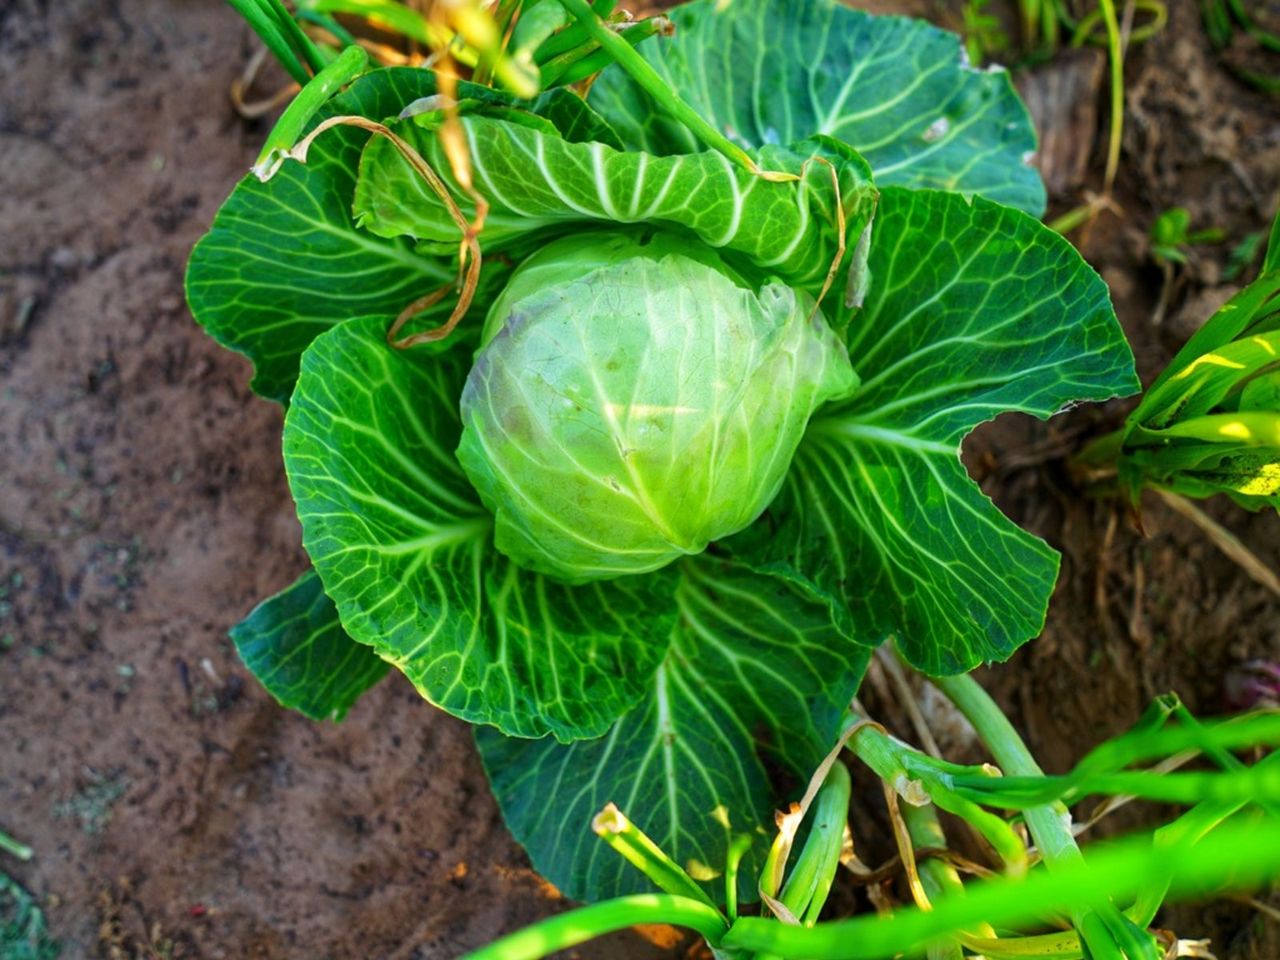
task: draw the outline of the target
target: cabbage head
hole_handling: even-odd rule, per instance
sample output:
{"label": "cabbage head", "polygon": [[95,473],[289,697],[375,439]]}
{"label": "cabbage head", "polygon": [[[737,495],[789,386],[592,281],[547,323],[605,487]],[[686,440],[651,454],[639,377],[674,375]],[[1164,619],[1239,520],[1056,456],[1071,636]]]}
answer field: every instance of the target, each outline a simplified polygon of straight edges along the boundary
{"label": "cabbage head", "polygon": [[844,347],[817,310],[813,297],[777,282],[752,285],[704,244],[669,233],[587,232],[551,243],[523,262],[491,309],[461,400],[463,429],[457,457],[494,518],[497,549],[526,567],[572,584],[652,571],[751,525],[775,497],[812,413],[823,403],[851,394],[858,383]]}

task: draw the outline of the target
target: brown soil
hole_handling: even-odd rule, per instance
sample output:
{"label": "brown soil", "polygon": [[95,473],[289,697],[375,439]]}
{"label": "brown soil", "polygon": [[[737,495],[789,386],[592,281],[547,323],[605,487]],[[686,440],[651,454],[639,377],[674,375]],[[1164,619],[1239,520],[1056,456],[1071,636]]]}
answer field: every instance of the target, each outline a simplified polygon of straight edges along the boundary
{"label": "brown soil", "polygon": [[[504,830],[464,726],[422,703],[406,683],[392,678],[365,697],[342,726],[316,725],[277,708],[241,667],[224,633],[258,598],[287,584],[305,564],[279,458],[280,411],[247,392],[248,366],[201,335],[184,308],[180,281],[187,253],[253,155],[263,133],[230,113],[226,91],[252,49],[248,33],[217,0],[14,0],[0,4],[0,628],[0,825],[37,849],[32,862],[0,865],[40,898],[67,957],[450,957],[562,907]],[[1144,540],[1106,503],[1085,501],[1066,473],[1061,453],[1123,414],[1119,406],[1076,412],[1050,427],[1005,417],[969,443],[969,460],[990,493],[1016,519],[1066,550],[1062,579],[1045,636],[988,676],[1048,769],[1062,769],[1091,745],[1131,723],[1154,693],[1176,688],[1197,713],[1220,712],[1225,673],[1248,658],[1280,656],[1280,606],[1182,519],[1150,502]],[[1082,245],[1110,282],[1148,380],[1204,311],[1184,314],[1181,303],[1219,294],[1225,250],[1208,250],[1182,280],[1162,328],[1150,325],[1161,276],[1148,264],[1141,236],[1155,213],[1175,203],[1191,207],[1197,226],[1222,225],[1234,239],[1263,225],[1280,188],[1280,124],[1275,105],[1216,68],[1189,2],[1174,2],[1171,28],[1137,55],[1129,76],[1135,110],[1119,192],[1126,218],[1102,217]],[[1181,935],[1211,937],[1223,959],[1280,957],[1280,941],[1244,907],[1222,904],[1170,914]],[[1280,566],[1280,521],[1211,503],[1208,509],[1274,567]],[[581,950],[583,957],[678,956],[688,949],[652,931]]]}

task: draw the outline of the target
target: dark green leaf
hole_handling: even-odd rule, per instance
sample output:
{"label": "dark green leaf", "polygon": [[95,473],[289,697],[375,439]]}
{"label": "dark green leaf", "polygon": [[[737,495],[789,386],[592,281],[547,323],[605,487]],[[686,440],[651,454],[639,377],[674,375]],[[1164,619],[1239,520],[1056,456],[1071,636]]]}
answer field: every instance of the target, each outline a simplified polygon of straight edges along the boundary
{"label": "dark green leaf", "polygon": [[[857,149],[872,166],[877,184],[935,188],[976,193],[1039,216],[1046,198],[1038,173],[1026,162],[1036,145],[1031,122],[1003,69],[977,70],[964,61],[959,38],[919,20],[872,16],[830,0],[735,0],[721,11],[714,0],[701,0],[671,10],[676,36],[643,45],[642,54],[687,102],[725,134],[749,147],[789,143],[819,134],[831,135]],[[619,66],[606,69],[592,88],[589,101],[608,118],[629,148],[665,154],[703,150],[696,138],[655,104]]]}
{"label": "dark green leaf", "polygon": [[353,641],[341,627],[336,609],[314,571],[307,571],[290,587],[261,603],[229,633],[244,664],[278,702],[315,720],[341,720],[358,698],[386,674],[389,666],[368,647]]}
{"label": "dark green leaf", "polygon": [[[296,380],[299,355],[315,337],[333,325],[354,316],[381,316],[388,323],[414,300],[454,280],[457,268],[449,257],[418,254],[407,241],[383,239],[356,227],[351,212],[359,157],[369,133],[342,126],[323,134],[311,148],[306,165],[289,160],[266,184],[246,176],[220,210],[210,230],[193,251],[187,274],[187,296],[194,316],[219,343],[249,357],[255,365],[254,391],[284,403]],[[415,68],[388,68],[362,77],[318,112],[316,123],[333,116],[355,114],[380,121],[396,116],[408,103],[437,92],[433,73]],[[526,106],[550,119],[565,137],[616,140],[609,128],[580,99],[565,91],[555,91]],[[494,90],[463,83],[459,93],[471,98],[506,104],[516,102]],[[442,322],[454,305],[447,297],[427,317]]]}
{"label": "dark green leaf", "polygon": [[[730,836],[747,831],[757,836],[752,857],[762,856],[772,836],[772,812],[782,802],[761,756],[776,758],[794,775],[797,797],[812,770],[835,741],[847,707],[865,670],[870,650],[853,642],[833,605],[804,580],[781,571],[758,573],[704,555],[682,562],[678,593],[682,623],[667,658],[654,676],[646,697],[602,738],[569,745],[507,738],[489,730],[476,731],[482,756],[508,825],[530,854],[536,868],[570,897],[591,900],[650,889],[645,878],[593,834],[590,821],[606,803],[613,802],[683,867],[693,862],[722,871]],[[753,901],[756,859],[744,864],[742,898]],[[722,882],[708,888],[719,899],[723,894]]]}
{"label": "dark green leaf", "polygon": [[1057,570],[1057,553],[1004,517],[968,477],[959,459],[960,440],[976,425],[1010,409],[1046,418],[1073,401],[1122,395],[1137,389],[1132,358],[1116,320],[1104,284],[1067,242],[1022,212],[949,193],[886,188],[877,214],[870,257],[871,293],[848,334],[849,352],[863,385],[852,399],[819,411],[803,441],[782,492],[762,521],[729,543],[748,557],[785,559],[847,602],[861,638],[878,641],[895,635],[912,664],[935,675],[962,672],[984,661],[1003,660],[1041,629]]}
{"label": "dark green leaf", "polygon": [[662,572],[570,588],[516,567],[492,548],[491,521],[453,455],[460,435],[458,399],[471,357],[464,349],[438,354],[394,350],[385,344],[381,320],[364,318],[346,322],[317,339],[304,355],[301,375],[285,422],[285,464],[303,528],[304,543],[347,632],[403,671],[427,699],[470,722],[493,724],[512,736],[554,735],[565,740],[598,735],[642,696],[668,645],[676,617],[673,577]]}
{"label": "dark green leaf", "polygon": [[62,945],[51,937],[44,914],[35,898],[13,879],[0,872],[0,960],[56,960],[63,952]]}

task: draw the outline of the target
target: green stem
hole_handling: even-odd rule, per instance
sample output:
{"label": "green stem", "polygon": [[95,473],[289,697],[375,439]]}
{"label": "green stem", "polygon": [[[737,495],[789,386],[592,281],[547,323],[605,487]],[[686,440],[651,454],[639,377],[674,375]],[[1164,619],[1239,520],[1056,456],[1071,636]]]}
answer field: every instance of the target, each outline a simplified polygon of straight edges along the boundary
{"label": "green stem", "polygon": [[[906,804],[901,810],[913,848],[946,848],[947,841],[935,809],[931,804],[920,806]],[[946,897],[963,895],[963,883],[955,868],[941,858],[930,857],[918,862],[917,869],[922,887],[932,904]],[[927,950],[928,960],[964,960],[963,949],[959,939],[948,937],[931,944]],[[985,927],[982,934],[994,936],[994,932]]]}
{"label": "green stem", "polygon": [[1103,194],[1110,195],[1117,174],[1122,144],[1124,116],[1124,58],[1119,25],[1113,0],[1099,0],[1106,27],[1110,65],[1111,110],[1108,149],[1104,179]]}
{"label": "green stem", "polygon": [[[678,96],[649,63],[620,35],[601,22],[586,0],[559,0],[568,12],[632,79],[675,118],[684,124],[704,143],[737,165],[755,174],[761,173],[753,159],[739,146],[728,139]],[[786,179],[797,179],[791,175]]]}
{"label": "green stem", "polygon": [[260,4],[268,14],[274,17],[286,39],[309,67],[312,73],[319,73],[326,65],[325,58],[319,49],[304,32],[281,0],[259,0]]}
{"label": "green stem", "polygon": [[1023,24],[1024,38],[1028,46],[1033,46],[1038,38],[1040,30],[1039,25],[1039,19],[1041,11],[1041,0],[1021,0],[1021,19]]}
{"label": "green stem", "polygon": [[[968,718],[1004,773],[1015,776],[1044,777],[1043,772],[1012,725],[990,696],[967,674],[953,677],[933,678],[933,682]],[[1071,833],[1068,812],[1060,803],[1026,811],[1025,817],[1044,859],[1049,862],[1079,859],[1079,850]]]}
{"label": "green stem", "polygon": [[741,861],[753,844],[753,838],[751,834],[736,834],[730,842],[726,856],[726,865],[724,879],[725,883],[726,913],[730,921],[736,919],[738,903],[738,877]]}
{"label": "green stem", "polygon": [[781,899],[786,907],[808,927],[815,923],[828,895],[838,867],[851,796],[851,782],[848,771],[840,761],[833,763],[809,813],[810,827],[806,842],[785,883]]}
{"label": "green stem", "polygon": [[[593,45],[582,47],[554,59],[539,68],[544,89],[552,86],[578,83],[599,72],[615,61],[610,52]],[[660,32],[663,27],[663,18],[654,17],[644,20],[621,31],[619,35],[629,44],[633,46]]]}
{"label": "green stem", "polygon": [[1236,19],[1250,36],[1254,38],[1261,46],[1272,51],[1280,51],[1280,37],[1258,26],[1257,24],[1246,10],[1241,0],[1228,0],[1230,8]]}
{"label": "green stem", "polygon": [[364,73],[368,67],[368,54],[360,47],[351,45],[306,84],[285,110],[267,138],[253,171],[260,180],[266,181],[272,176],[302,136],[305,130],[318,111],[341,88]]}
{"label": "green stem", "polygon": [[701,902],[666,894],[642,894],[623,897],[584,907],[544,920],[464,956],[461,960],[535,960],[606,934],[638,924],[659,923],[689,928],[702,935],[713,946],[718,944],[729,927],[720,912]]}
{"label": "green stem", "polygon": [[848,748],[873,770],[881,780],[911,803],[920,803],[927,797],[937,806],[971,823],[991,845],[1009,869],[1016,873],[1025,871],[1027,858],[1025,847],[1008,823],[945,786],[943,781],[965,768],[935,760],[895,739],[874,725],[865,725],[850,739]]}
{"label": "green stem", "polygon": [[[1158,849],[1170,849],[1179,845],[1199,840],[1254,799],[1246,793],[1241,792],[1231,799],[1202,801],[1176,820],[1158,829],[1154,835],[1154,846]],[[1169,879],[1164,877],[1163,882],[1149,884],[1141,889],[1134,904],[1126,913],[1138,925],[1149,926],[1153,921],[1168,891]],[[1256,764],[1256,768],[1280,769],[1280,752],[1274,752],[1265,757]]]}
{"label": "green stem", "polygon": [[[539,45],[534,53],[534,61],[541,65],[589,41],[587,30],[581,24],[569,23]],[[610,15],[615,4],[611,2],[603,2],[597,0],[590,6],[600,20],[610,23]],[[557,3],[557,0],[544,0],[548,3]]]}
{"label": "green stem", "polygon": [[[1228,750],[1232,748],[1251,747],[1259,745],[1264,741],[1250,742],[1239,744],[1217,742],[1206,729],[1204,724],[1197,718],[1176,697],[1170,712],[1185,726],[1202,732],[1202,739],[1198,745],[1204,753],[1225,771],[1236,772],[1249,769],[1247,765]],[[1253,797],[1254,801],[1270,816],[1280,820],[1280,806],[1273,799]],[[1279,742],[1271,741],[1270,746],[1280,746]],[[1260,761],[1256,766],[1260,769],[1263,765]],[[1239,722],[1243,722],[1248,718],[1242,717]],[[1270,715],[1262,714],[1265,718]]]}
{"label": "green stem", "polygon": [[[1034,777],[1043,776],[1043,772],[1010,722],[995,702],[971,676],[967,675],[932,679],[934,683],[967,717],[1004,772],[1016,776]],[[1073,924],[1095,960],[1118,960],[1127,954],[1130,960],[1145,956],[1156,957],[1154,943],[1137,951],[1119,912],[1112,904],[1106,903],[1096,908],[1074,905],[1070,913]],[[1026,809],[1023,815],[1043,859],[1050,870],[1084,862],[1072,831],[1070,813],[1062,803],[1056,802]]]}
{"label": "green stem", "polygon": [[1202,895],[1227,882],[1235,890],[1259,885],[1280,872],[1280,825],[1268,819],[1257,824],[1222,827],[1196,845],[1181,845],[1173,851],[1152,851],[1148,837],[1122,841],[1094,853],[1087,864],[1080,857],[1065,863],[1056,872],[1037,871],[1021,879],[999,879],[969,886],[964,897],[944,898],[933,910],[903,909],[888,918],[869,916],[819,924],[811,929],[757,918],[739,918],[720,942],[720,949],[775,953],[793,960],[876,960],[921,948],[925,944],[986,921],[997,927],[1018,925],[1053,911],[1088,903],[1105,904],[1110,896],[1129,896],[1172,873],[1174,893],[1189,896]]}
{"label": "green stem", "polygon": [[522,10],[513,30],[509,49],[516,56],[524,57],[533,62],[539,50],[558,30],[562,30],[569,21],[568,14],[560,4],[554,0],[545,0]]}
{"label": "green stem", "polygon": [[256,0],[227,0],[228,4],[243,18],[263,42],[294,81],[302,85],[306,84],[310,76],[304,64],[281,31],[275,19],[266,12]]}
{"label": "green stem", "polygon": [[1053,231],[1064,235],[1069,233],[1093,217],[1098,207],[1096,203],[1086,202],[1068,211],[1046,224]]}
{"label": "green stem", "polygon": [[610,847],[643,873],[659,888],[669,894],[698,901],[715,910],[714,903],[702,888],[650,838],[630,821],[614,804],[610,803],[592,820],[592,829]]}
{"label": "green stem", "polygon": [[1073,930],[1054,933],[1023,937],[987,938],[966,938],[962,941],[967,948],[978,953],[988,960],[1082,960],[1083,954],[1078,936]]}
{"label": "green stem", "polygon": [[21,843],[2,831],[0,831],[0,850],[9,854],[23,861],[29,861],[34,855],[34,851],[29,847]]}
{"label": "green stem", "polygon": [[1193,804],[1203,800],[1222,801],[1240,795],[1248,796],[1254,802],[1274,807],[1280,800],[1280,772],[1255,766],[1226,772],[1163,773],[1148,771],[1125,771],[1092,775],[1074,784],[1068,777],[1010,777],[1008,784],[999,784],[994,790],[974,792],[970,783],[956,783],[958,791],[969,799],[1010,809],[1029,811],[1056,802],[1061,798],[1074,802],[1086,796],[1128,796],[1168,804]]}

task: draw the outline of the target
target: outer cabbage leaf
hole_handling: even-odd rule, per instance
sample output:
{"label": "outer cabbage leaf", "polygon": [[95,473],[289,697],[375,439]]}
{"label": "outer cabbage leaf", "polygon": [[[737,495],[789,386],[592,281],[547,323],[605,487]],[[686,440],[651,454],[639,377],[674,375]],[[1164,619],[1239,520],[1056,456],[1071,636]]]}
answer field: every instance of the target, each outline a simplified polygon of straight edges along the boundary
{"label": "outer cabbage leaf", "polygon": [[341,720],[359,697],[386,674],[390,666],[366,646],[356,643],[343,631],[333,602],[327,597],[318,576],[310,569],[284,591],[263,601],[229,633],[242,660],[257,679],[281,705],[298,711],[313,720]]}
{"label": "outer cabbage leaf", "polygon": [[[742,899],[755,900],[753,881],[772,836],[772,814],[782,801],[762,760],[765,755],[783,763],[802,785],[836,738],[846,709],[866,668],[870,650],[852,642],[842,613],[806,581],[781,571],[756,573],[705,554],[681,562],[680,625],[667,658],[654,675],[647,696],[602,738],[563,745],[550,740],[515,740],[482,728],[475,731],[485,765],[508,826],[529,852],[536,869],[572,898],[591,900],[652,889],[645,878],[591,832],[592,817],[611,801],[683,866],[693,861],[722,871],[729,839],[736,833],[753,832],[758,839],[742,868]],[[707,887],[715,897],[722,897],[723,883]]]}
{"label": "outer cabbage leaf", "polygon": [[[846,257],[871,217],[876,196],[866,163],[853,152],[832,141],[813,140],[784,149],[773,147],[760,151],[759,162],[770,169],[803,175],[800,182],[771,182],[747,172],[714,152],[669,158],[620,152],[602,143],[576,144],[529,126],[481,116],[463,116],[460,121],[469,145],[476,187],[491,205],[480,239],[484,251],[496,251],[527,242],[532,233],[565,232],[580,224],[655,224],[691,233],[733,263],[750,265],[753,276],[770,274],[815,294],[839,255],[838,209],[844,208]],[[442,203],[388,140],[371,141],[362,160],[354,207],[361,226],[381,237],[409,236],[420,241],[419,248],[440,252],[456,251],[460,234]],[[448,183],[460,207],[470,214],[474,204],[452,180],[436,131],[430,126],[407,121],[396,128]]]}
{"label": "outer cabbage leaf", "polygon": [[[1026,161],[1037,145],[1029,117],[1004,70],[977,70],[968,65],[958,37],[919,20],[869,15],[830,0],[735,0],[720,10],[715,0],[699,0],[669,12],[677,27],[674,37],[644,44],[639,51],[681,96],[726,135],[749,147],[789,143],[821,133],[855,147],[871,164],[877,184],[942,189],[979,194],[1037,215],[1045,210],[1045,190],[1037,172]],[[661,154],[689,153],[705,149],[686,127],[671,118],[617,65],[607,68],[593,86],[588,100],[611,121],[628,147]]]}
{"label": "outer cabbage leaf", "polygon": [[[306,165],[290,161],[266,184],[249,175],[240,182],[218,213],[209,232],[194,248],[187,271],[187,297],[195,319],[222,345],[248,356],[255,364],[254,391],[284,403],[296,379],[300,354],[319,333],[353,316],[378,315],[390,321],[411,301],[453,280],[457,269],[450,259],[417,252],[406,241],[380,238],[358,229],[350,212],[359,158],[369,133],[341,126],[322,135],[311,148]],[[410,102],[437,92],[433,72],[414,68],[387,68],[360,78],[318,112],[315,123],[335,115],[356,114],[378,120],[394,117]],[[527,106],[551,120],[566,138],[616,140],[608,126],[576,96],[558,90]],[[509,104],[512,99],[487,88],[463,83],[462,95]],[[424,317],[426,323],[443,321],[453,305],[445,301]],[[501,281],[501,270],[489,270],[487,280]]]}
{"label": "outer cabbage leaf", "polygon": [[467,721],[493,724],[512,736],[535,737],[550,733],[563,740],[598,735],[642,696],[667,648],[675,618],[674,577],[659,574],[570,588],[516,567],[493,549],[490,519],[453,456],[460,436],[458,398],[470,359],[465,350],[433,355],[387,347],[380,318],[360,318],[331,329],[308,348],[285,423],[284,456],[307,550],[348,634],[403,671],[427,699]]}
{"label": "outer cabbage leaf", "polygon": [[861,638],[873,641],[895,636],[912,665],[936,675],[963,672],[985,661],[1004,660],[1041,629],[1057,571],[1057,552],[1006,519],[968,477],[958,457],[961,440],[975,425],[1011,409],[1046,418],[1070,402],[1128,394],[1138,388],[1131,354],[1113,314],[1105,285],[1066,241],[1023,213],[982,200],[949,193],[887,188],[882,193],[870,254],[871,293],[848,333],[849,353],[863,384],[851,400],[825,408],[813,419],[782,491],[762,521],[727,543],[756,562],[783,559],[847,602]]}

